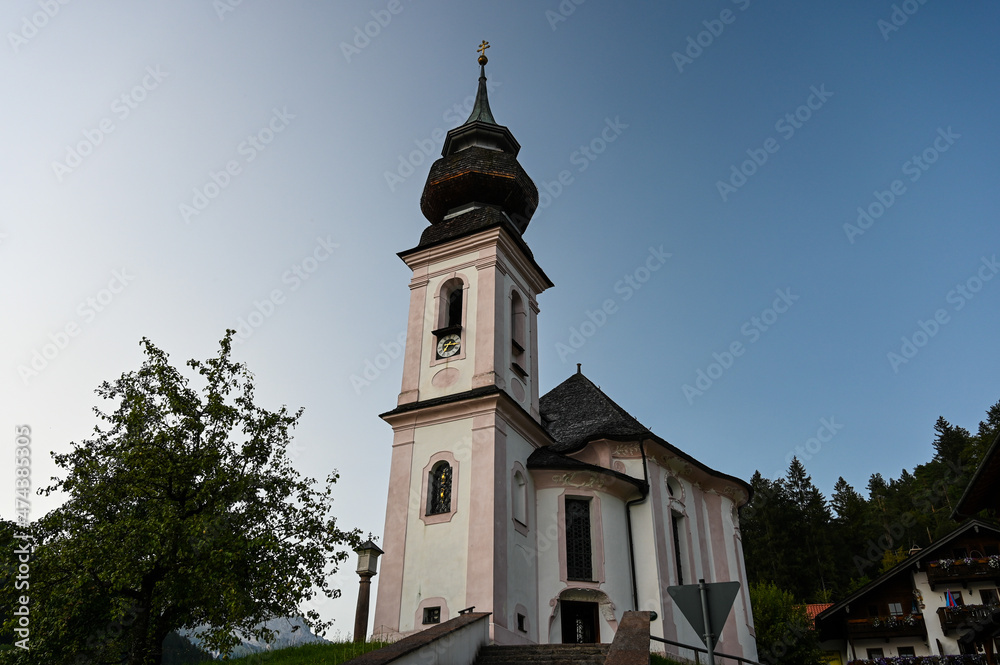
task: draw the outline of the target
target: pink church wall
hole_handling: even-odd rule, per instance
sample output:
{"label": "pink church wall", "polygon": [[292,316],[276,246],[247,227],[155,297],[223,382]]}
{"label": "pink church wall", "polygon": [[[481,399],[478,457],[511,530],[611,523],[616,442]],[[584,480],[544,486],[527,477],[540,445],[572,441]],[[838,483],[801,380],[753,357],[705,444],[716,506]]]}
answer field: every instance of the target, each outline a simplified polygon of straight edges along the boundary
{"label": "pink church wall", "polygon": [[383,559],[379,582],[374,625],[376,630],[385,627],[392,630],[399,630],[404,568],[404,556],[409,502],[413,443],[413,428],[395,432],[391,460],[385,528],[383,536],[383,549],[394,554]]}

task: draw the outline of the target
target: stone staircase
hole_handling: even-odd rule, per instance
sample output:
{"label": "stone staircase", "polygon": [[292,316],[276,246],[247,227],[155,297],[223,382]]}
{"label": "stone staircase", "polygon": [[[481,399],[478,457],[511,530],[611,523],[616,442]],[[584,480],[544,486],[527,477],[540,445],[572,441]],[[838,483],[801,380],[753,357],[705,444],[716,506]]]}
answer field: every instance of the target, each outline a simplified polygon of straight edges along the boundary
{"label": "stone staircase", "polygon": [[610,646],[606,644],[549,644],[541,645],[485,646],[481,648],[473,665],[536,665],[540,664],[563,665],[604,665]]}

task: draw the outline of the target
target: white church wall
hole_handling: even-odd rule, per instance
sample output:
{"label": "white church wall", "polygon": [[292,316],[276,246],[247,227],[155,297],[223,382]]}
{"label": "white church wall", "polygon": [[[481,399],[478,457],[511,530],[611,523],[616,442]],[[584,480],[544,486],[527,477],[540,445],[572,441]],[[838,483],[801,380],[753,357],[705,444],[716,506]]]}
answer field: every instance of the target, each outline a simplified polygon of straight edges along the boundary
{"label": "white church wall", "polygon": [[[423,324],[420,367],[428,367],[429,371],[420,372],[419,380],[419,399],[423,401],[454,393],[459,386],[464,390],[471,389],[476,357],[478,294],[480,275],[474,264],[479,252],[474,252],[442,261],[433,263],[428,267],[429,281],[427,288],[426,316]],[[459,353],[451,359],[436,359],[436,338],[431,332],[439,327],[439,308],[444,305],[439,302],[442,284],[454,278],[461,278],[465,283],[463,318],[462,345]]]}
{"label": "white church wall", "polygon": [[724,497],[723,504],[723,515],[726,526],[725,536],[728,547],[727,552],[729,571],[732,579],[740,582],[740,589],[734,604],[734,612],[739,643],[744,646],[743,651],[744,655],[757,661],[757,655],[754,624],[749,595],[749,588],[743,554],[741,535],[739,529],[738,508],[735,501],[728,497]]}
{"label": "white church wall", "polygon": [[[605,583],[601,586],[614,605],[615,629],[624,611],[633,609],[631,568],[629,562],[628,534],[625,516],[625,502],[619,498],[601,493],[603,535],[605,560],[604,565],[604,573]],[[648,532],[634,535],[644,539]],[[637,544],[636,551],[640,551]]]}
{"label": "white church wall", "polygon": [[[689,479],[656,465],[659,485],[665,492],[666,509],[656,528],[663,529],[668,548],[669,567],[674,571],[672,585],[697,583],[703,573],[700,561],[702,539],[699,527],[700,502]],[[664,606],[670,606],[669,618],[672,624],[664,627],[668,638],[684,644],[698,646],[702,644],[701,639],[669,596],[663,598]],[[681,574],[678,575],[676,563],[678,556],[681,561]],[[676,517],[679,535],[676,539],[673,531]],[[669,632],[675,636],[671,639]],[[676,549],[679,544],[679,555]]]}
{"label": "white church wall", "polygon": [[[503,348],[503,365],[496,370],[504,383],[504,388],[519,405],[530,413],[533,408],[537,410],[538,388],[537,355],[531,341],[536,335],[534,328],[537,319],[532,315],[531,303],[533,296],[526,285],[526,281],[516,267],[505,260],[503,280],[501,289],[503,316],[498,318],[502,323],[495,332]],[[516,292],[521,299],[525,314],[523,325],[525,351],[517,362],[528,375],[521,375],[513,367],[514,361],[511,342],[514,334],[511,313],[512,292]]]}
{"label": "white church wall", "polygon": [[[562,642],[561,621],[558,604],[560,599],[589,601],[598,603],[600,632],[602,642],[610,642],[623,612],[631,608],[632,602],[627,533],[624,514],[624,501],[607,493],[585,488],[569,486],[536,489],[536,509],[537,529],[536,536],[538,583],[538,613],[541,619],[540,640],[557,643]],[[592,502],[591,519],[593,550],[594,581],[573,581],[565,579],[565,528],[561,521],[564,517],[559,505],[567,497],[589,498]],[[552,471],[552,476],[558,476],[560,472]]]}
{"label": "white church wall", "polygon": [[[507,573],[506,624],[509,634],[509,641],[538,641],[539,629],[537,582],[536,526],[534,481],[525,468],[527,458],[534,449],[521,432],[508,425],[507,430],[507,467],[505,471],[505,485],[507,489],[506,513],[504,522],[507,533]],[[526,504],[523,515],[526,523],[515,521],[514,502],[514,480],[515,470],[519,471],[525,482],[524,493]],[[517,617],[519,605],[526,615],[526,632],[519,631]]]}
{"label": "white church wall", "polygon": [[[466,594],[466,576],[454,574],[456,570],[464,571],[468,566],[469,505],[472,489],[470,479],[470,441],[468,420],[456,420],[417,429],[414,440],[405,548],[406,561],[401,592],[402,602],[399,630],[404,633],[425,627],[415,620],[416,608],[425,597],[441,597],[445,599],[449,616],[453,617],[462,609]],[[451,450],[457,462],[457,467],[453,469],[453,500],[454,513],[449,521],[429,525],[421,518],[425,512],[424,499],[428,481],[423,470],[434,455],[445,450]]]}
{"label": "white church wall", "polygon": [[[538,587],[537,611],[540,642],[551,643],[555,608],[550,601],[558,596],[564,587],[560,577],[558,541],[562,527],[558,521],[558,497],[561,493],[561,488],[552,488],[536,489],[535,513],[537,526],[534,534],[534,541]],[[555,642],[562,641],[558,637]]]}
{"label": "white church wall", "polygon": [[[719,650],[750,658],[756,657],[747,589],[733,499],[712,490],[707,490],[672,469],[669,460],[648,449],[650,493],[647,501],[633,508],[633,523],[637,553],[637,572],[641,609],[655,609],[662,618],[651,626],[653,634],[697,647],[702,641],[667,594],[667,587],[678,584],[696,584],[700,578],[710,582],[738,581],[741,587],[720,641]],[[625,470],[632,475],[641,474],[641,459],[625,459]],[[678,544],[682,575],[677,574]],[[673,531],[676,523],[679,533],[676,542]]]}

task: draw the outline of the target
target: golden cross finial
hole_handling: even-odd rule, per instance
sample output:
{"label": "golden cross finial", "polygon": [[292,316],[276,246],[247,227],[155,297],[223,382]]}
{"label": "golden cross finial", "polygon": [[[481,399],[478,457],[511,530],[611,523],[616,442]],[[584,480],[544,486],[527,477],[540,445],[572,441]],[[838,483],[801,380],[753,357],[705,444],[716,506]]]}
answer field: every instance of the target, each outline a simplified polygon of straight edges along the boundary
{"label": "golden cross finial", "polygon": [[481,56],[485,57],[485,50],[490,48],[490,44],[484,39],[481,44],[477,50],[481,55]]}

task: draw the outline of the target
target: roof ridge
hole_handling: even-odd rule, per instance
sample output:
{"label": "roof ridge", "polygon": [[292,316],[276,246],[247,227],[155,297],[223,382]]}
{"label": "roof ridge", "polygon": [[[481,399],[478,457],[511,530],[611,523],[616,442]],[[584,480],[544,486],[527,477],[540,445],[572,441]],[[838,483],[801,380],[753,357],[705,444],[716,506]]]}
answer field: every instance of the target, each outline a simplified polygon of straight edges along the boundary
{"label": "roof ridge", "polygon": [[633,421],[649,434],[653,432],[635,417],[627,411],[584,374],[579,369],[560,384],[548,392],[543,397],[547,396],[562,386],[574,380],[582,380],[600,395],[599,396],[621,416],[625,418]]}
{"label": "roof ridge", "polygon": [[556,441],[558,450],[574,450],[597,438],[640,437],[652,436],[651,430],[638,421],[579,370],[540,398],[540,409],[544,427]]}
{"label": "roof ridge", "polygon": [[587,377],[580,372],[579,376],[583,377],[590,385],[594,387],[607,402],[623,416],[634,421],[636,423],[647,432],[652,433],[650,429],[642,423],[635,417],[627,411],[603,391],[599,386],[595,384]]}

